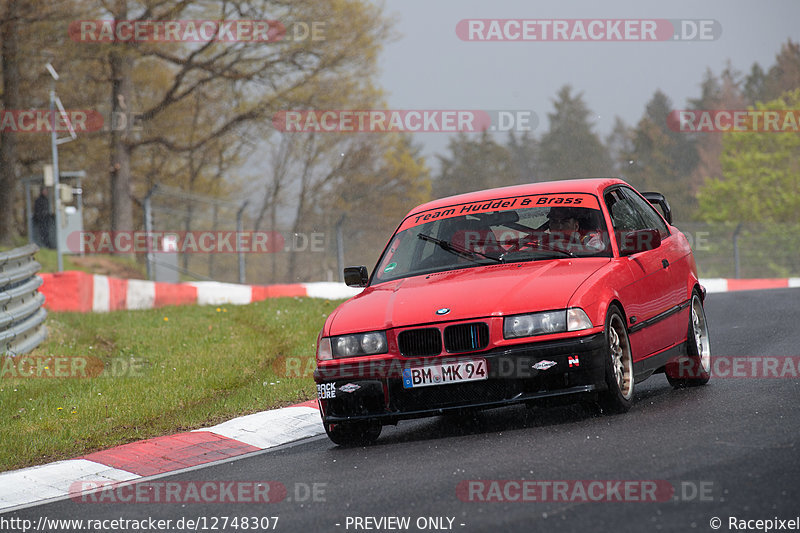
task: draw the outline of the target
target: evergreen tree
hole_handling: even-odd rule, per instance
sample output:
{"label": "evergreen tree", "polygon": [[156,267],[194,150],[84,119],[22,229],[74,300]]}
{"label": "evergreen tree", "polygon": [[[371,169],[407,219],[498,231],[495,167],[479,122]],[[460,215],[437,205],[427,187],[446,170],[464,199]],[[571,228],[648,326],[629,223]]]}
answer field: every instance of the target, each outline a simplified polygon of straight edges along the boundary
{"label": "evergreen tree", "polygon": [[800,88],[800,43],[796,43],[790,40],[781,47],[780,53],[776,57],[776,62],[768,71],[764,84],[764,90],[760,100],[765,101],[779,99],[785,92]]}
{"label": "evergreen tree", "polygon": [[609,175],[613,173],[613,166],[608,152],[600,139],[592,130],[592,126],[589,121],[590,112],[583,100],[582,94],[573,95],[571,87],[567,85],[561,88],[554,103],[555,111],[548,114],[550,124],[548,132],[543,135],[540,145],[540,158],[542,169],[542,178],[547,179],[561,179]]}
{"label": "evergreen tree", "polygon": [[541,181],[539,157],[539,143],[536,138],[527,131],[523,132],[519,137],[511,131],[505,146],[509,151],[511,155],[515,170],[515,175],[518,176],[520,183],[530,183]]}
{"label": "evergreen tree", "polygon": [[621,118],[616,116],[612,131],[606,138],[605,142],[611,158],[614,169],[614,176],[624,176],[627,172],[629,167],[633,162],[629,157],[633,150],[633,131]]}
{"label": "evergreen tree", "polygon": [[634,130],[632,143],[633,151],[625,156],[630,162],[625,178],[640,191],[656,190],[666,195],[673,207],[673,211],[677,220],[685,219],[691,216],[695,202],[691,186],[691,173],[697,163],[698,157],[692,134],[674,131],[667,126],[667,118],[672,110],[670,100],[661,91],[657,91],[647,104],[645,114]]}
{"label": "evergreen tree", "polygon": [[464,133],[460,133],[451,139],[448,148],[450,152],[449,157],[439,156],[440,164],[440,171],[433,185],[433,192],[435,198],[478,190],[515,184],[519,183],[518,171],[514,163],[511,151],[506,147],[497,143],[489,133],[484,130],[476,140]]}

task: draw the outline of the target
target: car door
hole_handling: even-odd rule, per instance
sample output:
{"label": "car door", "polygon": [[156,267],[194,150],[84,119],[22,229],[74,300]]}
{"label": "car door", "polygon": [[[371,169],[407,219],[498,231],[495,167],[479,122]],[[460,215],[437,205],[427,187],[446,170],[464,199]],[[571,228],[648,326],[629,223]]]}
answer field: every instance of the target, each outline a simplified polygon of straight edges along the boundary
{"label": "car door", "polygon": [[649,228],[657,229],[661,237],[661,244],[658,249],[654,250],[668,274],[667,285],[664,289],[667,293],[670,307],[661,318],[665,323],[663,327],[667,330],[668,342],[670,346],[683,341],[686,336],[689,312],[686,290],[690,269],[687,259],[687,249],[682,242],[683,238],[679,233],[673,233],[653,206],[645,199],[634,191],[623,187],[623,191]]}
{"label": "car door", "polygon": [[[660,318],[661,314],[667,312],[674,304],[674,296],[671,289],[671,277],[667,267],[669,260],[665,253],[665,249],[660,246],[655,249],[617,258],[626,264],[632,275],[632,283],[618,289],[627,318],[631,345],[634,361],[639,361],[671,345],[672,335],[670,325]],[[627,232],[651,228],[652,222],[648,223],[637,208],[632,198],[636,193],[624,187],[614,187],[603,195],[610,215],[616,240],[619,245],[621,236]]]}

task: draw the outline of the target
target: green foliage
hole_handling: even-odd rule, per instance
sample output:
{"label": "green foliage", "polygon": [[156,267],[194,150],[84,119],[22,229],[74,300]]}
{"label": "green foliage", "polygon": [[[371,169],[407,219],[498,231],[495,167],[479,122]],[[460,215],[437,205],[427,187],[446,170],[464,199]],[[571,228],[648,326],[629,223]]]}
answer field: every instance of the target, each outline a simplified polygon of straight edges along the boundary
{"label": "green foliage", "polygon": [[[698,195],[701,219],[710,222],[734,222],[753,221],[777,223],[800,223],[800,136],[795,132],[732,132],[724,134],[722,160],[723,178],[708,180]],[[800,108],[800,89],[785,93],[781,98],[765,103],[756,103],[755,110],[795,110]]]}
{"label": "green foliage", "polygon": [[[762,265],[758,277],[796,275],[800,270],[800,179],[800,136],[795,132],[731,132],[723,134],[722,165],[723,177],[708,179],[698,195],[699,215],[703,221],[731,228],[743,222],[746,229],[741,235],[741,246],[750,245],[752,260]],[[800,89],[785,93],[781,98],[765,103],[756,103],[755,110],[795,110],[800,108]]]}

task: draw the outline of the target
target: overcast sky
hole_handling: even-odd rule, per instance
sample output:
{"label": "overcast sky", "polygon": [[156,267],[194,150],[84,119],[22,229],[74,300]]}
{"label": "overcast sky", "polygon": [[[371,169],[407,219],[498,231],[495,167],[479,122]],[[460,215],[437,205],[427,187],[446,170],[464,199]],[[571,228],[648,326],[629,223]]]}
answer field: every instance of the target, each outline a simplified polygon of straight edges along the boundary
{"label": "overcast sky", "polygon": [[[400,38],[386,46],[380,60],[381,73],[378,81],[386,91],[389,109],[449,109],[532,110],[541,120],[534,132],[538,136],[548,128],[547,114],[553,110],[553,100],[560,87],[569,83],[584,99],[595,116],[595,131],[603,135],[610,133],[616,115],[632,126],[641,118],[646,104],[658,88],[668,95],[675,109],[685,108],[688,99],[699,96],[701,80],[707,67],[720,74],[729,59],[734,67],[745,74],[756,61],[766,68],[772,64],[781,46],[789,38],[800,42],[800,0],[765,0],[760,2],[740,0],[681,0],[659,1],[625,0],[582,0],[545,2],[521,0],[385,0],[386,12],[396,18]],[[461,19],[714,19],[723,31],[717,40],[678,42],[470,42],[459,39],[455,27]],[[417,133],[414,140],[424,145],[424,154],[445,153],[450,133]]]}

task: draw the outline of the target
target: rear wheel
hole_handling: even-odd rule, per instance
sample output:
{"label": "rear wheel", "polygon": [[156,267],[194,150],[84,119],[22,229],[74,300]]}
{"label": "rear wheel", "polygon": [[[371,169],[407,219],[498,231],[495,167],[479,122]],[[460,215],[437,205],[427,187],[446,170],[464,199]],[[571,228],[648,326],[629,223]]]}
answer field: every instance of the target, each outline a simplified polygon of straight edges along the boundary
{"label": "rear wheel", "polygon": [[332,424],[324,424],[325,430],[331,441],[340,446],[358,446],[370,444],[376,441],[380,435],[382,428],[381,422],[373,421],[357,421]]}
{"label": "rear wheel", "polygon": [[676,388],[704,385],[709,381],[711,366],[711,352],[707,322],[702,302],[699,294],[695,291],[692,296],[690,307],[690,318],[687,335],[687,357],[682,357],[668,364],[665,373],[670,384]]}
{"label": "rear wheel", "polygon": [[605,331],[606,343],[605,366],[605,379],[608,389],[599,394],[598,403],[604,412],[611,413],[623,413],[630,409],[632,402],[634,385],[632,353],[623,315],[617,307],[612,306],[609,310],[606,320]]}

